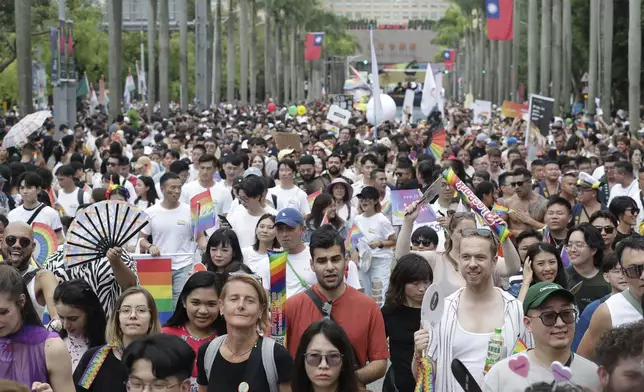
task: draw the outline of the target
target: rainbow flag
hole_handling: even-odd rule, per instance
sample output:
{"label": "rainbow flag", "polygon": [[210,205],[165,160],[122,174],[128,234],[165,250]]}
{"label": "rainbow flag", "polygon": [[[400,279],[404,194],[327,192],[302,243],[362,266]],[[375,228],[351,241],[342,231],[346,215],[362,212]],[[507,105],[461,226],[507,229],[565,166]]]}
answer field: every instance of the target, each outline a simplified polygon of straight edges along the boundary
{"label": "rainbow flag", "polygon": [[514,346],[512,354],[517,354],[522,352],[527,351],[527,346],[524,341],[521,337],[519,337],[516,342]]}
{"label": "rainbow flag", "polygon": [[309,208],[312,208],[314,202],[317,196],[321,194],[322,192],[323,191],[319,190],[307,196],[307,200],[309,205]]}
{"label": "rainbow flag", "polygon": [[36,244],[33,254],[33,258],[39,267],[43,267],[42,266],[47,257],[56,252],[58,247],[58,237],[52,228],[45,224],[38,222],[33,222],[32,225],[34,237],[34,241]]}
{"label": "rainbow flag", "polygon": [[200,233],[217,226],[218,221],[213,202],[209,189],[206,190],[192,197],[190,201],[191,217],[193,232]]}
{"label": "rainbow flag", "polygon": [[353,224],[351,228],[348,233],[348,235],[345,241],[345,248],[349,251],[354,250],[360,238],[364,237],[364,236],[356,224]]}
{"label": "rainbow flag", "polygon": [[495,203],[491,211],[499,215],[507,215],[509,212],[510,211],[508,207]]}
{"label": "rainbow flag", "polygon": [[560,253],[560,257],[564,268],[568,268],[570,265],[570,259],[567,251],[566,246],[563,246],[561,251]]}
{"label": "rainbow flag", "polygon": [[155,300],[158,309],[160,322],[163,324],[170,318],[173,313],[172,274],[172,260],[169,258],[135,258],[137,265],[137,269],[139,280],[139,285],[149,291]]}
{"label": "rainbow flag", "polygon": [[286,347],[286,318],[285,314],[286,310],[286,269],[288,252],[275,252],[269,251],[270,277],[269,308],[272,319],[271,336],[281,344]]}
{"label": "rainbow flag", "polygon": [[389,201],[384,202],[381,207],[381,212],[386,215],[388,215],[392,213],[392,205],[391,200],[387,200]]}

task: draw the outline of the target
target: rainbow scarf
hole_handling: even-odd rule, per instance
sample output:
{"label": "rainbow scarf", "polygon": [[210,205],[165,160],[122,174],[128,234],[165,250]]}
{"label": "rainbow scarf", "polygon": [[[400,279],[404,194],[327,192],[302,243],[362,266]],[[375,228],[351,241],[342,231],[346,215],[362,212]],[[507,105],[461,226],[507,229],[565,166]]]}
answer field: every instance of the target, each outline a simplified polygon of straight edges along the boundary
{"label": "rainbow scarf", "polygon": [[123,349],[121,342],[114,341],[98,349],[92,357],[87,366],[78,384],[78,385],[87,390],[89,390],[97,375],[110,352],[115,351],[122,355]]}
{"label": "rainbow scarf", "polygon": [[452,188],[456,190],[462,200],[473,210],[482,217],[485,222],[497,235],[500,241],[503,242],[510,236],[510,232],[504,221],[496,214],[489,210],[466,184],[461,181],[455,173],[452,168],[448,168],[443,173],[444,178]]}
{"label": "rainbow scarf", "polygon": [[269,307],[272,320],[271,336],[282,345],[286,347],[286,310],[286,268],[288,257],[288,252],[275,252],[269,251],[270,277]]}
{"label": "rainbow scarf", "polygon": [[428,358],[424,357],[417,361],[417,375],[416,384],[414,392],[431,392],[435,391],[435,377],[430,360]]}

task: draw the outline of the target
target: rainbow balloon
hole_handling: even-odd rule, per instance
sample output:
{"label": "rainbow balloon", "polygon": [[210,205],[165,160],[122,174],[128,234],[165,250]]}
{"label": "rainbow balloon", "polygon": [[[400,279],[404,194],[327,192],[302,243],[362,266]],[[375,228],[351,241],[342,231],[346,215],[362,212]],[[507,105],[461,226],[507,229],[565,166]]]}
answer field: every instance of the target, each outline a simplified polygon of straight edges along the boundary
{"label": "rainbow balloon", "polygon": [[455,173],[452,168],[448,168],[443,173],[444,178],[452,188],[456,190],[462,200],[479,215],[482,217],[485,222],[497,235],[500,241],[503,242],[509,237],[510,232],[505,223],[500,217],[488,209],[483,203],[466,184],[461,181]]}
{"label": "rainbow balloon", "polygon": [[33,258],[40,267],[49,256],[57,251],[58,245],[58,238],[54,230],[48,225],[38,222],[34,222],[32,225],[36,247],[33,254]]}

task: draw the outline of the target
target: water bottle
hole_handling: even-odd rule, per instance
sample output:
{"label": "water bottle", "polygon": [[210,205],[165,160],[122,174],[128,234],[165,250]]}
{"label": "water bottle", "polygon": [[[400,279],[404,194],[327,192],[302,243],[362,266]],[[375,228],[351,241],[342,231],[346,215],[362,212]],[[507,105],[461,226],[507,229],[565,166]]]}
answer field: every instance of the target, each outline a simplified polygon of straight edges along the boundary
{"label": "water bottle", "polygon": [[503,343],[502,328],[495,328],[494,334],[491,337],[488,343],[487,353],[485,361],[484,374],[487,374],[494,364],[495,364],[501,359],[502,353]]}

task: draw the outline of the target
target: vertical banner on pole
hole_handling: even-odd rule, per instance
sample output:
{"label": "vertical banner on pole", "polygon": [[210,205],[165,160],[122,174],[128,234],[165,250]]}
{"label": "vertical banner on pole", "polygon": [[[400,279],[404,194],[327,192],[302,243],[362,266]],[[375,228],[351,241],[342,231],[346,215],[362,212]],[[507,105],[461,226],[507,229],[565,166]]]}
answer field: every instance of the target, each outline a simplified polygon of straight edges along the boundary
{"label": "vertical banner on pole", "polygon": [[58,84],[59,76],[58,74],[59,70],[58,55],[57,57],[58,50],[57,52],[58,35],[59,31],[55,28],[50,28],[50,40],[51,62],[51,79],[52,85],[56,86]]}
{"label": "vertical banner on pole", "polygon": [[67,68],[68,78],[72,80],[76,80],[75,62],[74,58],[73,49],[74,42],[73,39],[73,25],[74,25],[72,21],[67,21],[68,36],[67,41]]}

